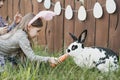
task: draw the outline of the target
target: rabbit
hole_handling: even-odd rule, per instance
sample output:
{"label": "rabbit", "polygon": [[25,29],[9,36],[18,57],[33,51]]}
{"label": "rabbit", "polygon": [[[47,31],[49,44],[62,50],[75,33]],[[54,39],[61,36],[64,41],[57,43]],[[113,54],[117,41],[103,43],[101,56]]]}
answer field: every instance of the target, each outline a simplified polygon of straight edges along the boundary
{"label": "rabbit", "polygon": [[66,53],[70,55],[69,56],[73,57],[74,62],[79,66],[81,67],[85,67],[89,69],[95,68],[99,70],[97,71],[104,72],[113,71],[117,70],[118,66],[119,68],[118,61],[119,63],[119,58],[117,54],[110,49],[101,47],[85,47],[84,44],[85,40],[87,36],[87,30],[85,29],[80,35],[78,39],[74,34],[70,33],[69,33],[71,37],[72,37],[74,42],[70,44],[66,50]]}

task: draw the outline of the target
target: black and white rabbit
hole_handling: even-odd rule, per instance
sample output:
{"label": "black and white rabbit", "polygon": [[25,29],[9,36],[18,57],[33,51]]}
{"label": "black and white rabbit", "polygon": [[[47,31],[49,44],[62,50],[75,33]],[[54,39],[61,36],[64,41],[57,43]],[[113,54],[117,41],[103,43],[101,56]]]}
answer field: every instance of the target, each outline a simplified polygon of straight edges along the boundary
{"label": "black and white rabbit", "polygon": [[87,30],[84,30],[79,37],[80,38],[78,38],[74,35],[70,33],[70,36],[73,38],[74,42],[70,44],[66,50],[66,54],[67,53],[71,56],[73,57],[74,61],[78,66],[82,67],[86,67],[91,69],[92,68],[96,68],[100,71],[103,72],[114,71],[118,68],[118,64],[119,58],[116,54],[116,53],[109,49],[100,47],[84,47],[84,44],[83,44],[86,38],[87,34]]}

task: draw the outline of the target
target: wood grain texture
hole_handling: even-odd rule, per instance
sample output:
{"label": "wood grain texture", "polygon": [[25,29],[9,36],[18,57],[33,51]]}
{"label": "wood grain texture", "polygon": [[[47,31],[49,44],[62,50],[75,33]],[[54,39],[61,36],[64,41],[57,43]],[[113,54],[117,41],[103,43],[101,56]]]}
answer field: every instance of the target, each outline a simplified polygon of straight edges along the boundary
{"label": "wood grain texture", "polygon": [[[107,47],[108,43],[107,44],[108,38],[108,23],[109,19],[109,15],[106,11],[104,6],[103,8],[102,8],[104,13],[102,17],[103,18],[97,19],[96,20],[96,37],[95,41],[96,39],[95,44],[96,46],[105,47]],[[104,4],[105,4],[106,0],[97,0],[101,5]]]}
{"label": "wood grain texture", "polygon": [[[75,24],[74,18],[74,14],[72,18],[73,19],[67,20],[64,15],[64,47],[66,48],[72,41],[71,36],[70,38],[69,33],[74,33],[74,22]],[[67,5],[71,5],[71,6],[74,11],[74,5],[75,7],[74,2],[74,0],[65,0],[65,7],[66,9]]]}

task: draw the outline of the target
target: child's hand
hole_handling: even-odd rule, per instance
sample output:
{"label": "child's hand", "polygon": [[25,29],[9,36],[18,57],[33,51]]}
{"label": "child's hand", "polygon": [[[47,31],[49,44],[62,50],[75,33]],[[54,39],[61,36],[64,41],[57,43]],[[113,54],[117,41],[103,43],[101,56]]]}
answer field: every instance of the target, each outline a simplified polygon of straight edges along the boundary
{"label": "child's hand", "polygon": [[14,20],[16,24],[20,23],[20,22],[22,19],[22,15],[21,14],[17,12],[15,16],[14,15]]}
{"label": "child's hand", "polygon": [[49,62],[52,64],[58,64],[58,58],[50,57],[48,61]]}
{"label": "child's hand", "polygon": [[55,58],[55,62],[50,64],[53,68],[54,67],[59,63],[63,62],[64,61],[68,58],[69,54],[65,54],[59,57],[60,58]]}
{"label": "child's hand", "polygon": [[0,35],[7,33],[8,29],[7,28],[9,27],[3,27],[1,28],[0,29]]}

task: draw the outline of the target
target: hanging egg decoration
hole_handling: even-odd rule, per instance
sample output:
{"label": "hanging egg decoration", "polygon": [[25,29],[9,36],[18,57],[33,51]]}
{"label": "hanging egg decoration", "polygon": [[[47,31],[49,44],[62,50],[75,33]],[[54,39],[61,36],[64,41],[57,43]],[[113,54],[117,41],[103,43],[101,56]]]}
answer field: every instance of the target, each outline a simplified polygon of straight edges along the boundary
{"label": "hanging egg decoration", "polygon": [[70,20],[73,16],[73,11],[70,5],[69,5],[66,7],[65,14],[66,19]]}
{"label": "hanging egg decoration", "polygon": [[109,14],[111,14],[115,12],[116,10],[116,4],[114,0],[106,0],[106,9]]}
{"label": "hanging egg decoration", "polygon": [[78,18],[81,22],[82,21],[86,20],[87,14],[84,6],[81,6],[78,11]]}
{"label": "hanging egg decoration", "polygon": [[96,2],[93,9],[93,14],[95,18],[101,18],[103,14],[103,11],[101,6],[100,3]]}
{"label": "hanging egg decoration", "polygon": [[41,0],[37,0],[37,2],[41,3],[43,1]]}
{"label": "hanging egg decoration", "polygon": [[59,1],[57,3],[56,1],[54,8],[54,12],[57,14],[55,15],[60,15],[61,11],[61,5]]}
{"label": "hanging egg decoration", "polygon": [[51,0],[45,0],[44,2],[44,6],[46,9],[50,9],[51,5]]}

